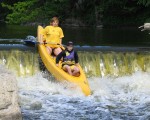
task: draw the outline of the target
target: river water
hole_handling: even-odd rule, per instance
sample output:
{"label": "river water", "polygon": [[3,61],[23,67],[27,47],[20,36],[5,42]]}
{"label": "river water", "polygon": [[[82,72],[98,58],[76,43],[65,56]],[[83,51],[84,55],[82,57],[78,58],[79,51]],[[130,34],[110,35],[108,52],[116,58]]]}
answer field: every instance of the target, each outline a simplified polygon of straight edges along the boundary
{"label": "river water", "polygon": [[[107,45],[123,46],[150,46],[150,36],[148,33],[148,31],[141,32],[139,28],[138,30],[138,26],[130,28],[129,27],[125,28],[117,28],[117,25],[116,27],[110,28],[101,29],[89,27],[77,28],[79,27],[62,27],[64,34],[63,42],[64,44],[68,41],[74,41],[75,45],[84,45],[99,46],[104,45],[109,46]],[[14,38],[25,39],[26,36],[31,35],[36,37],[37,31],[36,33],[37,27],[38,26],[32,27],[34,26],[26,26],[10,25],[6,25],[0,24],[0,38],[7,38],[11,39]]]}
{"label": "river water", "polygon": [[[149,120],[150,118],[150,54],[148,51],[139,53],[130,52],[122,53],[115,52],[110,52],[104,53],[99,51],[97,52],[79,52],[81,60],[80,61],[88,78],[89,84],[92,91],[91,95],[86,98],[80,90],[80,89],[71,84],[66,82],[62,83],[56,81],[46,72],[39,70],[38,60],[38,56],[36,52],[15,50],[0,51],[0,63],[5,65],[8,69],[13,71],[18,81],[19,93],[19,102],[24,120]],[[87,33],[85,36],[87,37],[79,37],[84,35],[84,28],[80,29],[74,28],[68,35],[72,33],[73,38],[75,43],[80,45],[104,45],[141,46],[149,46],[149,37],[146,32],[142,33],[134,29],[132,33],[130,30],[132,29],[120,30],[121,31],[125,31],[131,36],[127,36],[122,32],[118,32],[114,30],[110,32],[113,29],[108,29],[106,33],[102,30],[95,30],[103,32],[103,36],[104,37],[97,37],[102,35],[101,33],[94,33],[94,37],[89,37]],[[10,40],[13,38],[19,38],[24,39],[28,35],[35,35],[35,28],[31,29],[33,30],[33,34],[27,33],[31,28],[27,27],[24,31],[19,34],[15,35],[14,29],[16,29],[17,33],[21,30],[16,27],[10,27],[3,31],[7,32],[10,30],[10,35],[9,33],[4,36]],[[95,38],[99,38],[99,41],[92,41],[92,39],[97,39]],[[89,40],[89,42],[85,44],[85,40]],[[65,41],[71,39],[66,37]],[[78,43],[79,38],[83,40]],[[0,33],[2,40],[4,37]],[[116,43],[113,40],[117,38]],[[70,30],[64,29],[65,32]],[[107,38],[104,34],[108,34]],[[117,35],[115,37],[115,31]],[[103,40],[107,40],[104,43]],[[118,42],[122,40],[122,43]],[[89,33],[91,34],[93,30]],[[76,33],[78,30],[78,34]]]}
{"label": "river water", "polygon": [[91,96],[86,97],[77,89],[71,88],[69,85],[52,82],[42,77],[41,73],[37,73],[37,74],[31,77],[23,78],[17,78],[18,80],[20,99],[23,116],[25,120],[36,120],[34,119],[43,120],[57,120],[61,119],[72,120],[117,120],[146,120],[150,119],[150,96],[149,98],[150,92],[150,73],[137,72],[132,75],[117,78],[113,78],[107,77],[101,78],[95,77],[89,78],[89,81],[92,92]]}

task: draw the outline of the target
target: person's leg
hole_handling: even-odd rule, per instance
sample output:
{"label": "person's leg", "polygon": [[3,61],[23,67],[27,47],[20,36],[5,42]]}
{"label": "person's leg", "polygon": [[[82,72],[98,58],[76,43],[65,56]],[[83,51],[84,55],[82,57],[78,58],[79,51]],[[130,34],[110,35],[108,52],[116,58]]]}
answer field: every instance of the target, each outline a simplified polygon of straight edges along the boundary
{"label": "person's leg", "polygon": [[63,66],[64,72],[65,70],[68,74],[72,75],[72,72],[70,66],[66,65]]}
{"label": "person's leg", "polygon": [[73,70],[72,68],[72,75],[78,77],[80,75],[80,71],[78,67],[77,66],[74,66]]}
{"label": "person's leg", "polygon": [[61,48],[55,48],[54,50],[54,54],[57,56],[62,50]]}
{"label": "person's leg", "polygon": [[49,55],[50,54],[51,56],[52,51],[52,47],[51,49],[48,45],[46,48]]}

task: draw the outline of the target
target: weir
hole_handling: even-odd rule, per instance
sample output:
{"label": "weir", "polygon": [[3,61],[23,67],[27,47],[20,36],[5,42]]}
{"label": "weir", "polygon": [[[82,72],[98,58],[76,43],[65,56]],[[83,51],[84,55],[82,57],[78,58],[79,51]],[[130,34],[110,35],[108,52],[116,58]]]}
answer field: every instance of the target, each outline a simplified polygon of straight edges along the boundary
{"label": "weir", "polygon": [[[123,52],[105,51],[79,51],[78,50],[80,63],[87,76],[87,77],[102,76],[100,77],[108,76],[112,76],[116,77],[120,76],[129,75],[137,71],[150,72],[150,52],[146,51],[138,52],[133,52],[127,51]],[[5,65],[5,66],[13,71],[19,76],[26,76],[33,75],[37,72],[39,71],[39,56],[36,50],[30,50],[25,48],[24,50],[18,50],[14,49],[6,50],[1,50],[0,53],[0,63]]]}
{"label": "weir", "polygon": [[6,66],[6,67],[14,72],[19,76],[26,76],[33,75],[37,72],[35,71],[38,71],[38,54],[35,53],[30,51],[26,51],[12,50],[6,51],[8,50],[1,50],[0,53],[0,63]]}
{"label": "weir", "polygon": [[85,73],[86,71],[87,76],[102,76],[100,77],[109,76],[119,76],[128,75],[133,73],[136,71],[150,72],[150,53],[148,52],[137,53],[133,52],[102,52],[99,51],[95,52],[79,52],[80,64],[81,62],[82,68],[83,66]]}

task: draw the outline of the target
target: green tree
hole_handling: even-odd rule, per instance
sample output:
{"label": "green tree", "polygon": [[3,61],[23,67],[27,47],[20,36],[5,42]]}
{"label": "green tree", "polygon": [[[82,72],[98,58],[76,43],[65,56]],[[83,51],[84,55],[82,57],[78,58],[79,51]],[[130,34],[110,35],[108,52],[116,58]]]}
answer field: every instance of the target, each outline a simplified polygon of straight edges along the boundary
{"label": "green tree", "polygon": [[55,16],[59,17],[62,21],[63,19],[67,18],[70,13],[69,8],[69,3],[68,1],[70,0],[45,0],[45,1],[42,8],[43,14],[42,12],[43,19],[47,22],[49,22],[50,18],[54,17]]}
{"label": "green tree", "polygon": [[5,7],[11,11],[13,13],[8,14],[6,18],[7,22],[7,23],[16,24],[20,23],[31,22],[35,21],[37,16],[39,15],[37,14],[41,12],[39,6],[37,4],[38,0],[27,0],[25,1],[19,2],[12,4],[14,5],[10,5],[3,3],[2,2],[2,7]]}
{"label": "green tree", "polygon": [[141,4],[147,7],[150,6],[150,0],[138,0],[138,4]]}
{"label": "green tree", "polygon": [[[37,22],[44,23],[48,23],[50,18],[54,16],[58,16],[61,20],[62,21],[68,18],[75,19],[76,19],[82,22],[87,25],[98,25],[102,23],[107,25],[109,24],[114,25],[118,24],[131,25],[138,24],[146,21],[150,21],[150,0],[12,0],[14,1],[6,0],[2,4],[2,8],[0,8],[0,10],[4,10],[4,13],[0,15],[0,18],[6,16],[6,19],[7,23],[16,24]],[[5,9],[7,8],[8,10]]]}
{"label": "green tree", "polygon": [[12,2],[10,5],[6,3],[2,3],[2,7],[4,8],[4,7],[8,9],[11,12],[7,15],[6,19],[7,21],[5,22],[13,24],[18,24],[30,22],[45,22],[49,21],[50,18],[54,16],[60,16],[60,18],[64,18],[69,13],[67,4],[68,2],[68,0],[25,0],[21,2],[17,2],[12,5]]}

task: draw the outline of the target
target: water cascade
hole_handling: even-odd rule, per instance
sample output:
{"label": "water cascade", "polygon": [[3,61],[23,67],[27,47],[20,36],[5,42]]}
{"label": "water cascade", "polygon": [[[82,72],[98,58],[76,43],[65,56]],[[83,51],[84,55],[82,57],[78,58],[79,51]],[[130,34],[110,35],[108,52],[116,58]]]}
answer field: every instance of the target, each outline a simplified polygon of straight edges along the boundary
{"label": "water cascade", "polygon": [[[85,72],[88,77],[93,77],[93,76],[97,77],[102,76],[100,77],[108,76],[112,76],[116,77],[120,76],[129,75],[137,71],[150,72],[150,53],[148,52],[137,53],[133,52],[87,52],[81,51],[83,52],[79,52],[79,55],[80,63],[83,68]],[[5,64],[7,68],[14,70],[17,74],[17,75],[22,76],[34,75],[38,70],[39,72],[39,61],[38,63],[39,58],[37,53],[32,51],[33,52],[26,51],[12,50],[10,51],[0,51],[0,63]]]}
{"label": "water cascade", "polygon": [[85,72],[86,72],[87,76],[99,76],[103,77],[108,75],[111,76],[122,76],[131,74],[137,71],[139,71],[150,72],[150,53],[146,52],[139,53],[131,52],[89,52],[80,52],[79,54],[80,62],[82,66],[83,67]]}
{"label": "water cascade", "polygon": [[15,72],[18,76],[25,76],[34,75],[37,70],[38,72],[38,54],[30,51],[26,51],[12,50],[9,51],[3,50],[1,51],[0,52],[0,63],[4,65],[9,69],[10,69]]}

